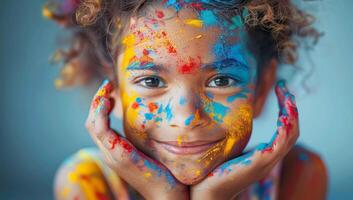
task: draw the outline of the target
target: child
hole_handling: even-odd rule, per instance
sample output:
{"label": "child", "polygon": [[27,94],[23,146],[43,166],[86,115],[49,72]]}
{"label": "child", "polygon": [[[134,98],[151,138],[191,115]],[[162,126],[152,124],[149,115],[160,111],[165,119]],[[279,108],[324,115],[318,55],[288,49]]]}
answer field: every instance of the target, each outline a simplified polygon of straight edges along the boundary
{"label": "child", "polygon": [[[62,72],[62,78],[56,82],[58,87],[86,83],[94,77],[110,79],[105,80],[93,99],[86,125],[91,137],[100,149],[100,153],[94,150],[81,150],[61,166],[57,173],[55,183],[55,194],[57,199],[125,199],[134,198],[159,199],[325,199],[327,177],[325,167],[319,156],[303,148],[293,147],[299,135],[298,114],[293,95],[288,91],[285,81],[278,81],[275,88],[280,109],[275,134],[268,143],[260,144],[250,152],[242,153],[251,135],[253,119],[260,114],[268,94],[274,84],[278,66],[283,63],[293,64],[296,59],[296,38],[317,37],[317,33],[311,26],[311,18],[288,1],[278,0],[236,0],[230,1],[214,0],[154,1],[136,0],[132,1],[96,0],[67,1],[45,5],[44,15],[73,30],[74,38],[72,49],[61,53],[66,64]],[[110,113],[123,120],[124,136],[111,129],[109,118]]]}

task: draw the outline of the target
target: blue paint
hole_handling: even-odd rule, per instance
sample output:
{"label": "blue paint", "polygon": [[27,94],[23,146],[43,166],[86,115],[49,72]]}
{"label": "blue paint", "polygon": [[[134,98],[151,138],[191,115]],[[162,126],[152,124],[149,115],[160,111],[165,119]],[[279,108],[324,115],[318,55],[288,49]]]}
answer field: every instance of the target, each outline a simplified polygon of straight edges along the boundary
{"label": "blue paint", "polygon": [[144,115],[146,120],[152,120],[154,115],[155,114],[149,113],[145,113],[145,115]]}
{"label": "blue paint", "polygon": [[144,63],[142,66],[141,62],[137,61],[131,63],[130,64],[127,68],[127,70],[143,70],[150,69],[156,66],[154,63],[148,63],[150,62]]}
{"label": "blue paint", "polygon": [[255,152],[254,150],[240,156],[229,161],[228,161],[217,168],[216,171],[220,170],[221,174],[222,173],[227,170],[228,171],[232,171],[232,166],[239,164],[246,165],[252,164],[250,159],[254,153]]}
{"label": "blue paint", "polygon": [[186,101],[185,97],[181,96],[179,100],[179,104],[182,105],[183,105],[187,102]]}
{"label": "blue paint", "polygon": [[226,116],[230,109],[222,104],[217,102],[210,102],[209,104],[208,102],[204,109],[206,113],[214,114],[213,119],[216,121],[221,123],[222,121],[223,123],[223,118]]}
{"label": "blue paint", "polygon": [[227,97],[227,102],[230,103],[234,102],[236,99],[243,98],[247,98],[247,94],[249,93],[249,89],[245,88],[242,90],[242,91],[231,96]]}
{"label": "blue paint", "polygon": [[243,23],[241,18],[238,14],[237,16],[232,17],[231,21],[232,23],[230,27],[228,28],[231,30],[237,29],[238,28],[243,27]]}
{"label": "blue paint", "polygon": [[161,104],[158,109],[157,113],[159,114],[163,112],[163,105]]}
{"label": "blue paint", "polygon": [[190,125],[192,121],[195,117],[196,116],[192,115],[185,120],[185,125],[188,126]]}
{"label": "blue paint", "polygon": [[299,156],[299,160],[304,161],[308,161],[310,159],[308,154],[304,152],[300,152]]}
{"label": "blue paint", "polygon": [[176,11],[180,11],[181,7],[182,7],[179,1],[178,3],[178,0],[167,0],[165,3],[165,7],[173,7]]}
{"label": "blue paint", "polygon": [[210,10],[202,10],[200,13],[200,18],[203,22],[204,26],[214,26],[219,24],[218,21],[217,16]]}
{"label": "blue paint", "polygon": [[152,170],[156,172],[157,172],[157,176],[161,177],[159,176],[161,176],[163,172],[161,168],[154,163],[151,162],[145,159],[144,160],[144,164],[147,168]]}
{"label": "blue paint", "polygon": [[169,121],[172,119],[173,115],[172,110],[169,102],[168,104],[165,108],[164,110],[166,113],[166,120]]}
{"label": "blue paint", "polygon": [[162,118],[158,117],[155,119],[155,122],[161,122],[162,120]]}
{"label": "blue paint", "polygon": [[242,12],[242,16],[245,20],[249,15],[249,10],[246,8],[244,8]]}
{"label": "blue paint", "polygon": [[270,178],[263,180],[260,182],[256,182],[254,185],[254,193],[257,197],[257,199],[266,200],[271,200],[271,189],[273,186],[273,182]]}
{"label": "blue paint", "polygon": [[213,99],[214,97],[214,96],[211,92],[207,92],[206,95],[208,98]]}

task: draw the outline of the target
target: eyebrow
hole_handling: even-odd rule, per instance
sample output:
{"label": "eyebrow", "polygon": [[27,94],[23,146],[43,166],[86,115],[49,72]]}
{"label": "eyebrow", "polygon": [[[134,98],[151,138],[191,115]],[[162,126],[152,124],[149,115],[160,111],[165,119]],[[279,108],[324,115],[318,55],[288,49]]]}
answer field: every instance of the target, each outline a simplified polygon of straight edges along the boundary
{"label": "eyebrow", "polygon": [[[221,70],[226,68],[235,67],[246,70],[248,70],[249,67],[241,62],[235,59],[231,58],[226,59],[210,63],[201,64],[201,70]],[[128,71],[137,71],[148,70],[156,72],[162,72],[169,71],[168,69],[164,67],[151,62],[147,62],[142,64],[138,61],[137,61],[130,63],[130,64],[127,68]]]}
{"label": "eyebrow", "polygon": [[226,58],[226,59],[210,63],[203,64],[201,67],[202,69],[207,70],[221,70],[225,68],[235,67],[243,69],[249,69],[248,65],[246,65],[239,61],[235,59],[231,58]]}
{"label": "eyebrow", "polygon": [[148,70],[156,72],[167,71],[167,69],[159,65],[155,65],[157,64],[151,62],[147,62],[142,64],[141,63],[137,61],[138,62],[134,62],[130,64],[127,68],[128,71],[143,70]]}

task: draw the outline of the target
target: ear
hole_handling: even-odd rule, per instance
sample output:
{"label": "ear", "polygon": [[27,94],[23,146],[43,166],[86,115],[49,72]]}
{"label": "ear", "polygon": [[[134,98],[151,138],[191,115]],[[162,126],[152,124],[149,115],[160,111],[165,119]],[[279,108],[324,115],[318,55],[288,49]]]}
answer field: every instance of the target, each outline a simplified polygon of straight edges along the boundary
{"label": "ear", "polygon": [[269,93],[269,92],[274,84],[276,79],[277,63],[278,65],[277,59],[273,58],[264,66],[263,65],[264,69],[263,71],[259,76],[259,77],[255,93],[254,110],[254,117],[258,117],[261,113],[266,102],[267,97]]}
{"label": "ear", "polygon": [[117,86],[115,86],[114,90],[111,92],[110,97],[111,98],[114,100],[112,112],[114,115],[116,117],[120,119],[123,117],[122,114],[123,113],[121,97],[119,87]]}

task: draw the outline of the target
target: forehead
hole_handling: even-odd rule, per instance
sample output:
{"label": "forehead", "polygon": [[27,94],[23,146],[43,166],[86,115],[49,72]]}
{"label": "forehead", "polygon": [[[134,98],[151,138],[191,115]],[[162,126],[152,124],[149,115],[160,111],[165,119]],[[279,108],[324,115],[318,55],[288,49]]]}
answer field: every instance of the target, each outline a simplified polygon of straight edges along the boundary
{"label": "forehead", "polygon": [[197,60],[203,63],[209,63],[226,59],[232,59],[236,60],[248,66],[252,56],[246,46],[247,35],[239,16],[235,16],[229,20],[219,16],[210,9],[197,10],[187,7],[177,10],[173,7],[168,7],[156,4],[147,7],[141,15],[131,18],[130,23],[125,32],[122,41],[122,50],[119,56],[120,61],[125,60],[125,69],[131,61],[133,56],[136,59],[147,59],[156,63],[180,63],[180,61]]}

